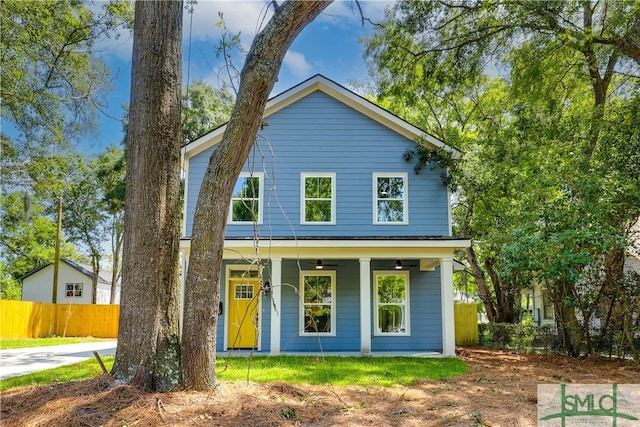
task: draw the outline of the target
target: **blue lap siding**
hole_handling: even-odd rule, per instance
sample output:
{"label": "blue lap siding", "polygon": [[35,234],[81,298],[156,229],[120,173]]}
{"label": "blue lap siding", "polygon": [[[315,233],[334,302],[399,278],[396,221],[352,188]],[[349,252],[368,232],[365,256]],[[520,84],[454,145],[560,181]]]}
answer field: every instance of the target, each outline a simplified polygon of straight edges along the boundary
{"label": "blue lap siding", "polygon": [[300,328],[299,314],[300,310],[300,283],[298,267],[295,260],[283,261],[283,273],[282,280],[285,285],[282,290],[282,318],[281,341],[282,351],[360,351],[359,270],[359,263],[353,260],[325,261],[325,263],[336,263],[336,293],[335,297],[336,323],[336,336],[322,336],[318,335],[300,336],[298,332]]}
{"label": "blue lap siding", "polygon": [[[438,267],[435,271],[420,272],[417,268],[410,268],[410,336],[379,336],[374,334],[371,341],[372,351],[442,351],[441,295],[440,290],[440,272]],[[378,262],[372,262],[372,267],[376,270],[388,270],[388,263]],[[376,330],[376,325],[372,325],[372,331]]]}
{"label": "blue lap siding", "polygon": [[[449,234],[448,195],[441,178],[442,171],[425,168],[418,175],[414,171],[414,164],[403,159],[404,152],[415,147],[413,142],[348,106],[321,92],[315,92],[266,118],[267,127],[259,133],[256,145],[243,170],[265,173],[264,189],[263,222],[258,229],[261,236],[285,236],[294,234],[298,236],[373,236],[420,235],[443,236]],[[301,172],[328,172],[336,174],[336,225],[300,225],[300,176]],[[408,225],[373,225],[373,172],[407,173],[408,181],[409,221]],[[189,160],[186,212],[186,236],[190,236],[197,197],[205,171],[214,148],[210,147]],[[227,224],[226,234],[227,238],[244,237],[253,233],[252,225]]]}

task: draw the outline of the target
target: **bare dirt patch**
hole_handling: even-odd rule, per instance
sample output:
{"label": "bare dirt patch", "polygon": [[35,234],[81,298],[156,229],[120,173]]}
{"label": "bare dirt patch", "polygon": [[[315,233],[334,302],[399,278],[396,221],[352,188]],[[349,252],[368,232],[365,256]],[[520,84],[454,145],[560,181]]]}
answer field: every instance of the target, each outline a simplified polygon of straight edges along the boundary
{"label": "bare dirt patch", "polygon": [[295,385],[283,383],[260,384],[250,383],[222,383],[217,391],[208,393],[186,391],[167,393],[149,393],[130,386],[115,385],[110,377],[104,376],[87,381],[12,389],[1,393],[0,426],[157,426],[282,426],[293,425],[316,426],[359,426],[374,425],[397,426],[532,426],[536,424],[537,384],[580,383],[623,383],[640,384],[640,366],[603,359],[573,359],[557,356],[528,355],[478,348],[460,348],[458,356],[470,366],[468,374],[438,381],[424,380],[410,387],[398,386],[385,388]]}

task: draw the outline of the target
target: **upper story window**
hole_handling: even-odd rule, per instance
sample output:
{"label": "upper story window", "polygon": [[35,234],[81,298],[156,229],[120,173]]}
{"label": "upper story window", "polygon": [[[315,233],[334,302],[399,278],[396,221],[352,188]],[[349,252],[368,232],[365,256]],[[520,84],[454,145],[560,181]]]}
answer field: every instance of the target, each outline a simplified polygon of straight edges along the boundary
{"label": "upper story window", "polygon": [[335,188],[336,184],[335,173],[301,173],[301,224],[335,224],[335,212],[336,208],[335,197],[336,192]]}
{"label": "upper story window", "polygon": [[301,290],[300,294],[302,294],[300,316],[300,335],[335,335],[336,326],[335,305],[335,287],[336,275],[335,271],[325,271],[320,273],[315,271],[303,271],[300,276]]}
{"label": "upper story window", "polygon": [[396,271],[390,272],[378,271],[374,273],[374,305],[375,309],[374,316],[374,321],[376,325],[375,335],[410,335],[409,320],[409,271]]}
{"label": "upper story window", "polygon": [[241,173],[234,187],[231,202],[229,217],[229,223],[262,223],[262,200],[263,196],[262,185],[263,175],[260,173]]}
{"label": "upper story window", "polygon": [[407,183],[408,178],[406,173],[374,173],[373,177],[374,205],[374,224],[408,224],[408,219]]}

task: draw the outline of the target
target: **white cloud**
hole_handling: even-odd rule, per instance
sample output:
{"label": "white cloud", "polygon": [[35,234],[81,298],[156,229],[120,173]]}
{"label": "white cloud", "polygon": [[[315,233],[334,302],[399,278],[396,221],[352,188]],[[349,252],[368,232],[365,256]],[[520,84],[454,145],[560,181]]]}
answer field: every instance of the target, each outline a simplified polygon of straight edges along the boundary
{"label": "white cloud", "polygon": [[196,40],[210,40],[219,38],[223,30],[215,25],[220,21],[219,12],[223,12],[223,17],[229,31],[233,34],[240,32],[243,43],[249,45],[255,35],[268,21],[272,15],[272,10],[269,3],[265,1],[200,1],[195,6],[193,16],[185,13],[183,25],[186,39],[191,23],[192,25],[192,37]]}
{"label": "white cloud", "polygon": [[[222,29],[216,25],[220,20],[218,13],[222,12],[226,24],[231,34],[241,33],[240,37],[243,45],[248,48],[256,33],[264,27],[273,14],[273,10],[269,1],[263,0],[200,0],[195,4],[193,16],[185,11],[183,18],[183,25],[184,39],[188,40],[190,32],[193,41],[217,41],[222,33]],[[361,17],[355,0],[338,0],[331,4],[316,20],[331,25],[360,25]],[[100,49],[124,60],[131,59],[132,36],[128,31],[123,30],[119,39],[109,39],[101,42]],[[392,5],[396,1],[382,0],[366,0],[360,2],[364,16],[375,22],[382,18],[385,7]],[[102,1],[98,1],[96,8],[106,3]]]}
{"label": "white cloud", "polygon": [[[199,40],[217,39],[221,33],[220,28],[215,26],[219,19],[218,12],[222,12],[227,26],[233,34],[241,32],[241,38],[244,44],[248,47],[256,33],[264,27],[273,14],[273,9],[270,1],[262,0],[199,0],[195,7],[193,16],[192,37]],[[360,12],[355,0],[336,0],[316,19],[322,22],[330,23],[345,22],[351,24],[360,25],[361,19]],[[386,7],[394,4],[395,0],[366,0],[359,2],[364,16],[376,22],[382,19]],[[184,24],[185,37],[187,37],[191,16],[185,13],[184,18]]]}
{"label": "white cloud", "polygon": [[300,77],[307,77],[310,72],[312,67],[307,61],[304,54],[290,50],[286,54],[283,61],[283,65],[294,75]]}
{"label": "white cloud", "polygon": [[[213,41],[217,42],[222,34],[222,29],[216,25],[220,21],[219,12],[223,12],[223,17],[230,34],[241,33],[241,42],[247,49],[258,30],[267,23],[272,14],[272,10],[266,1],[221,1],[199,0],[195,7],[192,15],[185,10],[183,17],[183,39],[187,41],[191,35],[192,41]],[[124,29],[118,39],[107,39],[100,42],[99,49],[122,60],[130,60],[132,51],[132,34]],[[104,5],[104,1],[99,1],[94,8]]]}

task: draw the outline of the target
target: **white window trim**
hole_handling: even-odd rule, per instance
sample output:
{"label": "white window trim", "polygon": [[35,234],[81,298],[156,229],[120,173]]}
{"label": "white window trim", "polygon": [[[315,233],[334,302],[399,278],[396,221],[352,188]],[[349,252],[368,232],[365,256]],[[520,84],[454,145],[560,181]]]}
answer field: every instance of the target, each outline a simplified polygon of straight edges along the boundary
{"label": "white window trim", "polygon": [[[406,225],[409,223],[408,196],[408,174],[405,172],[375,172],[372,177],[373,221],[373,225]],[[378,221],[378,203],[377,180],[382,177],[383,178],[402,178],[404,183],[403,212],[403,221],[386,222]]]}
{"label": "white window trim", "polygon": [[[373,302],[374,314],[374,336],[389,336],[393,337],[404,336],[411,336],[410,323],[410,276],[409,271],[386,270],[384,271],[374,271],[373,274],[374,278],[373,289],[374,304]],[[406,317],[405,332],[383,332],[379,330],[378,315],[378,276],[398,276],[400,275],[405,276],[405,315]]]}
{"label": "white window trim", "polygon": [[[264,191],[264,172],[241,172],[238,177],[238,179],[243,178],[253,177],[259,179],[259,185],[258,202],[259,206],[258,213],[257,224],[263,224]],[[244,225],[253,224],[253,221],[233,221],[232,217],[233,215],[233,198],[230,203],[228,218],[228,224],[240,225]]]}
{"label": "white window trim", "polygon": [[[336,271],[304,270],[300,271],[299,282],[299,296],[300,294],[299,302],[299,336],[336,336],[336,286]],[[326,276],[331,277],[331,332],[305,332],[304,310],[305,306],[304,299],[304,276]]]}
{"label": "white window trim", "polygon": [[[316,172],[302,172],[300,182],[300,224],[305,225],[336,225],[336,173]],[[328,177],[332,179],[332,185],[331,192],[332,190],[331,205],[331,221],[323,222],[306,221],[305,186],[305,179],[309,177]]]}

